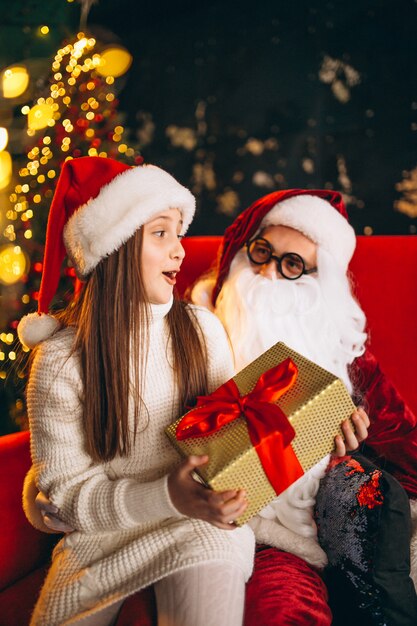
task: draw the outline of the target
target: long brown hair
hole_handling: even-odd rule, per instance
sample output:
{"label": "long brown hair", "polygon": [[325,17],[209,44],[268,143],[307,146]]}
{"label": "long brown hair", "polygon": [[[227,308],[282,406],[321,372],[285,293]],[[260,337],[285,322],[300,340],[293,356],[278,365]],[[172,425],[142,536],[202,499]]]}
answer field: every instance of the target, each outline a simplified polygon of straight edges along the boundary
{"label": "long brown hair", "polygon": [[[76,326],[75,350],[79,355],[84,386],[84,426],[86,438],[86,450],[95,461],[109,461],[117,455],[127,456],[131,448],[132,436],[129,427],[129,408],[133,400],[134,428],[133,439],[138,427],[139,414],[147,409],[142,400],[143,385],[146,375],[146,363],[148,352],[149,306],[146,297],[141,268],[141,258],[143,231],[141,227],[120,249],[101,261],[93,271],[77,300],[60,315],[60,321],[66,326]],[[167,317],[173,360],[174,376],[181,404],[184,408],[195,401],[196,396],[207,394],[207,357],[204,337],[193,312],[185,303],[175,300]]]}

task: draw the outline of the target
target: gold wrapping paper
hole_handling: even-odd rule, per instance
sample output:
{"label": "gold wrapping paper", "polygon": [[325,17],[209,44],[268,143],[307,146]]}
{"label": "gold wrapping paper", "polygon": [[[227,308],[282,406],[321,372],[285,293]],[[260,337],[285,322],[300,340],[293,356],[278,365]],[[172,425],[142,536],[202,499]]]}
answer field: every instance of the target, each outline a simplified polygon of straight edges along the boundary
{"label": "gold wrapping paper", "polygon": [[[233,378],[242,396],[253,390],[260,375],[289,357],[294,361],[298,368],[298,376],[294,386],[281,397],[278,403],[290,421],[296,433],[291,445],[305,473],[334,448],[334,436],[341,432],[340,425],[343,420],[350,417],[355,408],[348,392],[341,380],[280,342],[276,344],[237,374]],[[242,488],[246,491],[249,504],[244,514],[235,522],[241,526],[277,496],[267,479],[258,456],[250,441],[245,419],[241,417],[223,427],[217,433],[204,437],[178,441],[176,437],[176,428],[181,418],[167,428],[166,432],[173,445],[183,456],[208,454],[209,460],[206,465],[198,469],[198,475],[204,484],[217,491]]]}

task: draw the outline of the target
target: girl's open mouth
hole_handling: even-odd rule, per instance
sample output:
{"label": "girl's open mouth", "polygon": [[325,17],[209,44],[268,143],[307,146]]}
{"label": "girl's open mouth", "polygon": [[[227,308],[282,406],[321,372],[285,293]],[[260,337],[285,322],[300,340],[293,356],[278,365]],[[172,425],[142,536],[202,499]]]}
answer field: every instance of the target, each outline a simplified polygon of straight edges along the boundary
{"label": "girl's open mouth", "polygon": [[170,284],[175,285],[176,283],[176,276],[178,272],[177,271],[174,271],[170,272],[163,272],[164,275],[170,283]]}

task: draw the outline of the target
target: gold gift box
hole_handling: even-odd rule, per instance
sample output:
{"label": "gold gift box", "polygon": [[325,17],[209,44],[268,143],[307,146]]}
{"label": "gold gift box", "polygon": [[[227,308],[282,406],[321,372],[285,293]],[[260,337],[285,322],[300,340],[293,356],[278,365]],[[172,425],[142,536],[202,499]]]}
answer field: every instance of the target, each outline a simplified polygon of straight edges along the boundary
{"label": "gold gift box", "polygon": [[[241,395],[245,395],[253,390],[261,374],[290,357],[298,367],[298,375],[294,385],[280,399],[278,404],[288,418],[296,433],[291,445],[304,471],[307,471],[334,448],[334,438],[337,433],[342,434],[340,427],[343,420],[351,417],[355,407],[346,388],[340,379],[279,342],[233,377]],[[180,441],[176,440],[176,429],[182,417],[167,428],[166,432],[174,447],[185,457],[192,455],[209,455],[209,462],[197,471],[198,476],[205,485],[217,491],[233,489],[246,489],[248,506],[244,514],[235,522],[241,526],[277,496],[267,478],[257,454],[251,443],[245,419],[241,417],[221,428],[218,432],[204,437],[192,438]]]}

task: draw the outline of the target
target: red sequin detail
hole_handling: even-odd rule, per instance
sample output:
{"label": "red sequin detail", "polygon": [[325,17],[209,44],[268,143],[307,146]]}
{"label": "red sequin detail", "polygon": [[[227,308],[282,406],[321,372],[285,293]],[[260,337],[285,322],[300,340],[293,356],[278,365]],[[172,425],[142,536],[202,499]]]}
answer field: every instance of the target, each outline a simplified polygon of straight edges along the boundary
{"label": "red sequin detail", "polygon": [[383,495],[381,492],[379,482],[382,474],[380,470],[374,470],[371,475],[369,480],[361,486],[357,494],[357,499],[360,506],[365,506],[370,509],[374,508],[383,504]]}
{"label": "red sequin detail", "polygon": [[347,456],[339,457],[332,455],[331,456],[330,461],[326,469],[326,472],[328,472],[333,468],[337,466],[342,463],[346,463]]}
{"label": "red sequin detail", "polygon": [[356,473],[364,473],[364,470],[360,463],[353,458],[351,458],[349,462],[346,463],[346,467],[351,468],[351,469],[344,474],[348,476],[352,475]]}

